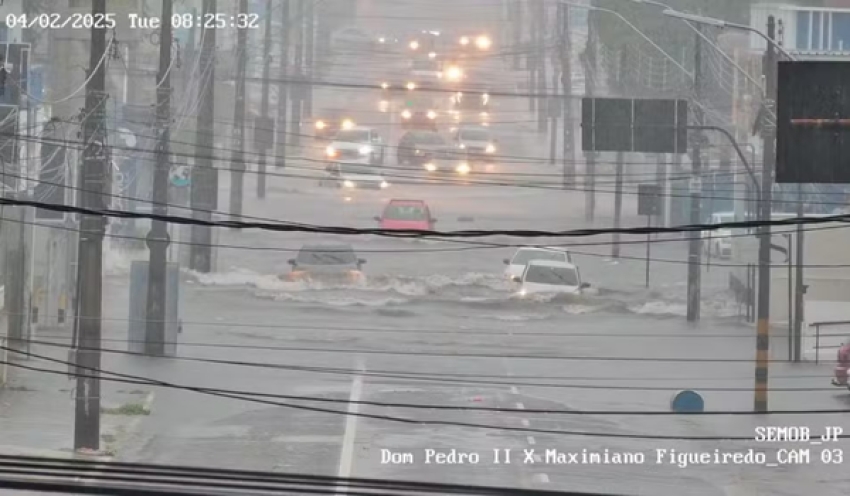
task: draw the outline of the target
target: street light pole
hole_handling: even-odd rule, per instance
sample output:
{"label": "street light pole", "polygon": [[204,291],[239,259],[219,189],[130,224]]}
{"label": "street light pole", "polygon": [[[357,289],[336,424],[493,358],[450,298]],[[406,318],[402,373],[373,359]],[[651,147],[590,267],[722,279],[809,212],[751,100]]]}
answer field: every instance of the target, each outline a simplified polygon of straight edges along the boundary
{"label": "street light pole", "polygon": [[[701,289],[701,275],[700,268],[702,245],[702,236],[700,232],[693,232],[689,241],[687,300],[687,306],[686,317],[688,322],[695,322],[700,320]],[[690,197],[690,222],[694,225],[701,223],[701,190],[702,186],[701,169],[701,145],[702,135],[698,130],[693,141],[691,166],[692,178]],[[696,35],[695,40],[694,81],[694,94],[697,102],[702,100],[702,39]],[[696,115],[697,126],[703,125],[703,111],[698,105],[694,111]]]}

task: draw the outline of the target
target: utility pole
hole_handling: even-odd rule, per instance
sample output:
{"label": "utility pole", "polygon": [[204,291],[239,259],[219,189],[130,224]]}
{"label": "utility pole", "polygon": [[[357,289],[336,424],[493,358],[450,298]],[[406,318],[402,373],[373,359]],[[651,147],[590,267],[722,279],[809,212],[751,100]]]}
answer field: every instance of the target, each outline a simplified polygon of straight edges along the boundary
{"label": "utility pole", "polygon": [[[768,388],[770,293],[770,242],[771,230],[769,225],[762,225],[759,229],[760,238],[759,243],[757,328],[754,411],[761,413],[768,411]],[[761,182],[761,202],[760,220],[765,223],[772,219],[772,176],[775,167],[776,151],[775,147],[776,133],[775,122],[769,122],[762,126],[763,148],[763,164]],[[775,106],[777,87],[776,73],[777,69],[777,58],[774,43],[776,32],[775,17],[768,16],[767,35],[770,41],[766,44],[765,61],[763,65],[766,85],[765,109],[775,113]]]}
{"label": "utility pole", "polygon": [[288,76],[290,30],[290,0],[280,0],[279,6],[281,9],[281,27],[282,31],[280,37],[279,48],[280,60],[278,89],[277,134],[275,146],[276,166],[283,169],[286,165],[286,160],[288,133],[287,118],[287,102],[289,95],[288,87],[285,81]]}
{"label": "utility pole", "polygon": [[[702,232],[695,231],[690,233],[688,265],[687,306],[687,322],[695,322],[700,320],[701,287],[701,275],[700,268],[701,264]],[[694,131],[692,148],[690,196],[690,224],[701,224],[701,150],[702,132]],[[695,35],[694,86],[694,93],[696,102],[702,102],[702,53],[701,26],[696,26],[698,31]],[[694,110],[697,126],[703,125],[703,110],[697,105]]]}
{"label": "utility pole", "polygon": [[[198,92],[201,96],[201,107],[197,116],[195,154],[191,186],[191,205],[194,219],[206,221],[212,220],[212,210],[217,207],[218,178],[213,159],[215,152],[214,122],[215,118],[215,62],[216,30],[214,26],[204,22],[202,34],[201,60]],[[212,269],[212,234],[210,226],[191,225],[190,268],[201,273],[209,273]],[[203,0],[203,18],[215,18],[217,10],[217,0]]]}
{"label": "utility pole", "polygon": [[537,26],[535,33],[537,42],[536,44],[537,58],[537,82],[536,93],[538,94],[537,103],[538,133],[544,133],[547,131],[549,106],[550,100],[544,96],[546,93],[546,58],[545,41],[546,21],[545,16],[546,2],[542,0],[538,0],[534,2],[536,10]]}
{"label": "utility pole", "polygon": [[572,52],[570,18],[570,8],[559,1],[557,8],[559,12],[558,19],[558,24],[560,28],[560,49],[561,83],[563,90],[562,108],[563,134],[562,138],[563,156],[563,185],[565,189],[574,187],[576,171],[574,147],[573,124],[572,77]]}
{"label": "utility pole", "polygon": [[513,10],[514,8],[513,33],[514,46],[513,63],[513,70],[517,71],[520,70],[521,60],[521,53],[520,46],[522,42],[523,28],[523,11],[524,9],[523,0],[512,0]]}
{"label": "utility pole", "polygon": [[315,0],[304,0],[306,3],[305,16],[306,28],[304,36],[305,38],[305,78],[309,83],[303,87],[304,91],[303,119],[311,119],[313,111],[313,91],[312,80],[314,72],[314,62],[315,56],[314,52],[315,30]]}
{"label": "utility pole", "polygon": [[[170,168],[170,118],[171,90],[170,79],[172,40],[172,22],[162,22],[160,30],[160,38],[159,71],[157,77],[157,98],[156,117],[158,137],[152,196],[153,201],[152,210],[154,214],[164,216],[168,214],[168,179]],[[163,356],[165,348],[165,318],[167,249],[170,242],[166,224],[163,220],[154,219],[146,241],[150,252],[148,267],[148,283],[146,305],[146,321],[145,354],[152,356]],[[162,0],[162,19],[171,19],[173,10],[172,0]]]}
{"label": "utility pole", "polygon": [[[231,156],[231,169],[230,214],[231,220],[239,221],[242,215],[243,199],[244,175],[246,168],[244,157],[245,115],[245,95],[247,56],[247,29],[240,29],[237,33],[237,67],[235,87],[233,139],[233,148]],[[248,11],[247,0],[239,0],[239,13],[245,15]]]}
{"label": "utility pole", "polygon": [[[588,14],[588,37],[584,54],[582,58],[585,76],[585,93],[587,98],[593,98],[595,93],[596,61],[595,13],[591,10]],[[584,152],[586,165],[585,176],[585,214],[586,222],[593,223],[595,216],[595,152],[591,151]]]}
{"label": "utility pole", "polygon": [[293,64],[295,73],[294,77],[296,85],[292,92],[290,93],[292,105],[291,114],[291,120],[294,131],[291,136],[291,145],[295,147],[300,147],[300,134],[302,131],[301,120],[302,122],[302,105],[305,88],[304,87],[303,66],[304,46],[303,42],[304,34],[304,25],[305,0],[295,0],[295,11],[294,15],[295,21],[295,40],[296,40]]}
{"label": "utility pole", "polygon": [[[269,110],[269,85],[271,58],[271,18],[272,4],[271,0],[266,0],[266,11],[264,31],[264,37],[262,83],[261,108],[261,125],[266,126]],[[266,191],[266,147],[270,147],[272,143],[259,143],[259,148],[257,186],[257,199],[264,199]],[[255,133],[262,130],[255,128]],[[263,135],[267,134],[263,128]]]}
{"label": "utility pole", "polygon": [[[802,359],[801,354],[801,339],[802,325],[804,317],[804,311],[803,304],[805,291],[804,280],[804,231],[802,223],[796,226],[796,254],[794,305],[794,324],[793,328],[794,336],[794,359],[796,363]],[[797,217],[803,217],[805,213],[803,201],[803,188],[802,184],[797,184]]]}
{"label": "utility pole", "polygon": [[[558,124],[558,111],[561,110],[560,106],[561,102],[554,96],[548,98],[548,102],[547,109],[549,110],[550,118],[550,140],[549,161],[550,165],[554,166],[557,158]],[[557,64],[553,62],[552,81],[552,86],[553,94],[556,93],[559,85],[559,75],[557,69],[556,71]]]}
{"label": "utility pole", "polygon": [[526,60],[526,68],[529,74],[529,97],[528,101],[529,105],[529,111],[533,113],[537,113],[539,106],[539,101],[533,96],[537,87],[536,77],[537,79],[538,53],[537,48],[538,20],[537,15],[536,2],[532,0],[530,4],[526,2],[527,13],[529,28],[529,45]]}
{"label": "utility pole", "polygon": [[[79,339],[76,361],[78,366],[75,405],[74,450],[98,450],[100,438],[100,390],[102,294],[102,244],[105,232],[106,218],[98,215],[82,215],[79,239],[79,307],[78,319]],[[83,138],[84,144],[80,201],[82,209],[101,210],[108,206],[106,192],[107,163],[105,110],[107,96],[105,92],[106,64],[99,64],[106,51],[106,28],[96,24],[91,29],[89,77],[86,87],[86,111],[83,126]],[[92,14],[94,18],[103,18],[106,14],[106,0],[92,0]]]}
{"label": "utility pole", "polygon": [[[614,218],[614,230],[619,229],[621,226],[622,200],[623,180],[624,152],[617,152],[616,159],[615,199]],[[615,231],[612,235],[611,258],[617,260],[620,256],[620,233]]]}

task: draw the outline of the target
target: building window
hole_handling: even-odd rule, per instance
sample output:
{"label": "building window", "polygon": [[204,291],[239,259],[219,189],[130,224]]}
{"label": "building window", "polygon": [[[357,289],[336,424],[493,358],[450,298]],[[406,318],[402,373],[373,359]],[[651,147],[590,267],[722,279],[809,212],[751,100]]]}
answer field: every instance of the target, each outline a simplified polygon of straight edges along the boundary
{"label": "building window", "polygon": [[2,22],[0,22],[0,43],[4,43],[8,42],[9,38],[9,32],[8,28],[6,24]]}
{"label": "building window", "polygon": [[809,50],[822,50],[823,46],[822,45],[823,32],[822,27],[823,15],[819,12],[813,12],[811,15],[812,35]]}
{"label": "building window", "polygon": [[850,13],[840,12],[832,13],[832,44],[831,49],[837,51],[850,51]]}

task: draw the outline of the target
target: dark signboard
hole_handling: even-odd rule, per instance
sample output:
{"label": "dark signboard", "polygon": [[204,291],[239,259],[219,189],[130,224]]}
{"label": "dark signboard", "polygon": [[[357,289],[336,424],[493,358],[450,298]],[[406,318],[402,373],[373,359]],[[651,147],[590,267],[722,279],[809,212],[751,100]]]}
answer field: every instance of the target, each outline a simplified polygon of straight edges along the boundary
{"label": "dark signboard", "polygon": [[652,216],[661,214],[661,188],[659,185],[651,184],[640,184],[638,187],[638,215]]}
{"label": "dark signboard", "polygon": [[688,105],[686,100],[656,99],[584,98],[582,102],[582,150],[587,151],[599,151],[657,153],[687,153],[687,127]]}
{"label": "dark signboard", "polygon": [[780,183],[850,183],[850,62],[814,61],[789,61],[779,63],[778,81],[776,181]]}

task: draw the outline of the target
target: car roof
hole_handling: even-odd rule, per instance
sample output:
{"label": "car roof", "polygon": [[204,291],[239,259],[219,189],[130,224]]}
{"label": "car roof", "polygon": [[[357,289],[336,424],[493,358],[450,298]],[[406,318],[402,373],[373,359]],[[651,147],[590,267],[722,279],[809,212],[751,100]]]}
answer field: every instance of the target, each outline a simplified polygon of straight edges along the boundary
{"label": "car roof", "polygon": [[577,271],[578,269],[576,265],[568,262],[553,261],[545,260],[533,260],[526,265],[529,266],[542,266],[546,267],[559,268],[572,269]]}
{"label": "car roof", "polygon": [[341,132],[348,131],[370,131],[374,129],[375,128],[364,126],[360,126],[356,125],[348,129],[341,130]]}
{"label": "car roof", "polygon": [[388,205],[408,205],[427,206],[426,202],[422,200],[406,199],[392,199],[388,201]]}

